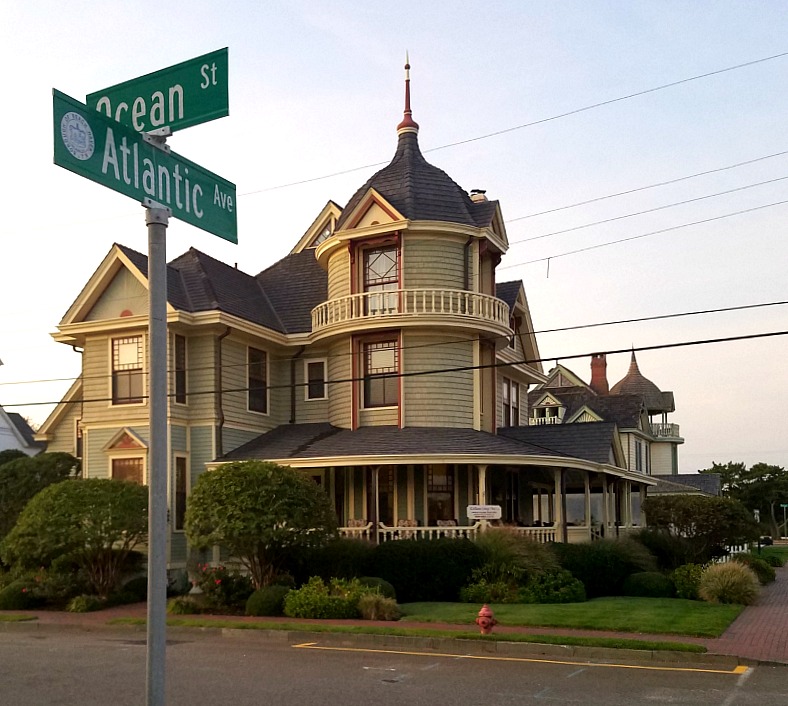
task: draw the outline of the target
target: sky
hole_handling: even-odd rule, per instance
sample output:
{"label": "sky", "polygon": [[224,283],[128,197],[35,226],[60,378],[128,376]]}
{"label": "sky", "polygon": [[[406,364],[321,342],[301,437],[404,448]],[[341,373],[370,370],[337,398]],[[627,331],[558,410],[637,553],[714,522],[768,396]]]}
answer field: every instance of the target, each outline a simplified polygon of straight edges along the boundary
{"label": "sky", "polygon": [[[194,2],[5,0],[0,7],[0,64],[3,68],[0,282],[0,404],[41,424],[80,370],[80,357],[50,335],[115,241],[147,253],[144,209],[133,200],[53,165],[52,88],[84,102],[86,94],[227,46],[229,53],[229,116],[175,133],[168,141],[173,150],[237,185],[238,245],[171,218],[167,234],[168,260],[193,247],[254,275],[287,254],[329,199],[343,207],[358,187],[393,157],[403,106],[403,63],[409,52],[413,111],[424,156],[467,190],[482,189],[500,202],[511,247],[501,263],[497,281],[523,280],[546,371],[559,361],[589,381],[591,353],[607,351],[610,385],[625,376],[634,349],[788,331],[788,297],[786,220],[788,193],[788,41],[785,37],[788,5],[780,0],[702,3],[633,0],[364,2],[321,0]],[[639,370],[661,389],[674,391],[681,436],[680,471],[687,474],[726,461],[787,465],[788,335],[639,351]],[[602,326],[587,325],[736,307],[751,308]]]}

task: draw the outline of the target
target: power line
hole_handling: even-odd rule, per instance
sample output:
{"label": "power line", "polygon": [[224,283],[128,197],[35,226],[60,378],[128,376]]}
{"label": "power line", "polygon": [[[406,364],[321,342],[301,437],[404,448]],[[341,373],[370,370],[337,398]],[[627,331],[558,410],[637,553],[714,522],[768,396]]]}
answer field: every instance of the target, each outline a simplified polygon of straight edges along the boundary
{"label": "power line", "polygon": [[734,216],[752,212],[779,205],[788,203],[788,200],[784,200],[729,213],[710,218],[674,226],[638,235],[597,244],[553,255],[517,263],[508,264],[497,268],[498,270],[509,269],[514,267],[543,262],[562,257],[608,246],[636,240],[655,235],[661,234],[696,225],[703,224],[720,220]]}
{"label": "power line", "polygon": [[644,210],[584,224],[548,233],[521,239],[509,241],[510,245],[523,243],[571,232],[599,225],[617,221],[632,217],[655,212],[703,200],[733,193],[785,180],[788,176],[780,177],[723,191],[656,207]]}
{"label": "power line", "polygon": [[[717,70],[675,81],[578,108],[548,117],[474,137],[423,150],[423,152],[433,152],[482,140],[553,121],[637,97],[685,84],[691,82],[788,56],[788,51]],[[328,174],[246,192],[239,195],[244,196],[267,192],[327,179],[387,164],[387,160],[358,167],[348,169]]]}
{"label": "power line", "polygon": [[[553,333],[615,325],[662,320],[691,316],[738,311],[784,305],[788,305],[788,300],[785,300],[700,310],[695,310],[648,316],[614,320],[531,331],[525,333],[532,335]],[[0,382],[0,386],[26,385],[63,382],[73,382],[78,379],[85,381],[92,380],[109,380],[113,374],[109,374],[46,379]],[[452,340],[400,346],[395,349],[399,352],[418,349],[437,347],[470,340],[457,338]],[[214,365],[195,367],[186,367],[185,372],[192,373],[216,369]],[[331,359],[348,357],[355,354],[351,352],[334,354],[320,355],[320,359]],[[249,367],[248,363],[222,364],[222,371]],[[270,356],[269,363],[287,362],[292,361],[292,357],[280,357]],[[494,336],[494,340],[511,337],[507,336]],[[174,374],[176,370],[168,369],[167,374]]]}
{"label": "power line", "polygon": [[[535,363],[563,361],[589,357],[600,354],[611,355],[626,353],[673,349],[692,346],[724,343],[767,338],[788,335],[787,330],[709,339],[700,339],[680,342],[602,351],[595,349],[591,352],[534,359],[524,359],[486,364],[454,367],[398,373],[386,373],[367,376],[374,379],[423,377],[422,376],[490,369],[506,368],[518,365],[530,365]],[[83,404],[113,402],[112,396],[86,399],[4,404],[4,408],[66,404]],[[232,388],[226,388],[187,392],[187,397],[245,392],[251,389],[247,386]],[[310,385],[308,381],[302,383],[271,385],[265,385],[266,390],[301,388]],[[332,385],[359,382],[363,382],[367,377],[355,377],[324,381],[324,385]],[[148,395],[141,395],[139,399],[148,399]],[[169,393],[168,397],[173,397],[176,393]]]}
{"label": "power line", "polygon": [[574,203],[514,218],[506,219],[506,223],[510,223],[577,207],[617,197],[672,184],[687,180],[736,168],[779,156],[788,155],[788,150],[775,153],[733,164],[664,181],[623,191],[605,195]]}

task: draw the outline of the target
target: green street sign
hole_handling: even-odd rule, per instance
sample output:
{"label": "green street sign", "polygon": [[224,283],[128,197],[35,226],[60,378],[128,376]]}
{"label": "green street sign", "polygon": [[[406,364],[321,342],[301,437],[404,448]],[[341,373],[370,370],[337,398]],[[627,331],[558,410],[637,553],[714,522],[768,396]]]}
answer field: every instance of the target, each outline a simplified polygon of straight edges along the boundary
{"label": "green street sign", "polygon": [[167,127],[174,131],[229,115],[228,84],[228,50],[225,48],[90,94],[86,98],[86,105],[140,132],[148,132]]}
{"label": "green street sign", "polygon": [[170,208],[174,217],[237,244],[236,186],[181,156],[154,146],[148,137],[53,89],[54,145],[54,163],[77,174],[130,197],[141,203],[147,199]]}

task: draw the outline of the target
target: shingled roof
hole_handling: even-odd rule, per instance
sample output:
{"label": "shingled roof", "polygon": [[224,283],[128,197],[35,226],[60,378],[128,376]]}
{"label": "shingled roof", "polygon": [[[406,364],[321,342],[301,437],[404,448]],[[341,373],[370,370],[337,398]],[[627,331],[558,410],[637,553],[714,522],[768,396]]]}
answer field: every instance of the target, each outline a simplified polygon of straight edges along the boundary
{"label": "shingled roof", "polygon": [[[326,298],[327,275],[315,260],[314,252],[310,250],[289,255],[257,275],[253,276],[219,261],[191,247],[187,252],[168,263],[168,302],[178,310],[190,312],[218,310],[282,333],[298,333],[311,331],[311,310]],[[149,261],[146,256],[124,245],[116,245],[140,271],[147,278]]]}
{"label": "shingled roof", "polygon": [[593,391],[586,388],[574,387],[563,387],[559,388],[544,388],[535,390],[528,393],[528,403],[530,409],[546,392],[557,398],[566,406],[565,419],[569,419],[585,405],[597,414],[605,421],[614,422],[620,429],[628,429],[637,428],[639,420],[644,409],[642,396],[634,394],[622,394],[614,396],[598,395]]}
{"label": "shingled roof", "polygon": [[632,351],[630,367],[624,378],[611,387],[609,395],[635,394],[642,397],[649,413],[662,412],[675,412],[672,393],[664,393],[651,381],[643,376],[639,369],[634,351]]}
{"label": "shingled roof", "polygon": [[611,422],[559,425],[539,425],[501,428],[497,431],[499,435],[527,444],[549,450],[556,455],[564,455],[600,463],[611,464],[611,457],[617,426]]}
{"label": "shingled roof", "polygon": [[501,282],[496,284],[496,296],[505,302],[509,307],[510,311],[512,311],[516,303],[519,292],[522,286],[522,281],[516,280],[518,281]]}
{"label": "shingled roof", "polygon": [[[418,455],[435,454],[449,456],[453,454],[526,456],[573,456],[559,449],[531,443],[513,437],[460,428],[374,426],[351,430],[338,428],[326,423],[282,425],[256,438],[227,454],[222,460],[279,459],[298,459],[395,455]],[[603,462],[608,463],[608,455]]]}

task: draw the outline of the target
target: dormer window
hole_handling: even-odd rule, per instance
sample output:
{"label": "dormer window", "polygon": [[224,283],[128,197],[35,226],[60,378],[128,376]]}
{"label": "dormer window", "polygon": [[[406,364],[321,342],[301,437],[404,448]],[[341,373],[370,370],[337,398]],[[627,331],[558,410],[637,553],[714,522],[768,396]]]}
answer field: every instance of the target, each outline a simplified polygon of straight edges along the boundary
{"label": "dormer window", "polygon": [[311,247],[315,247],[317,246],[329,238],[333,233],[333,231],[330,223],[325,226],[325,227],[313,241]]}
{"label": "dormer window", "polygon": [[560,424],[563,416],[563,408],[558,405],[546,405],[532,408],[531,415],[529,419],[529,425]]}
{"label": "dormer window", "polygon": [[369,295],[366,299],[368,314],[390,313],[397,310],[397,297],[396,292],[399,288],[399,248],[395,245],[380,246],[363,250],[363,291]]}

